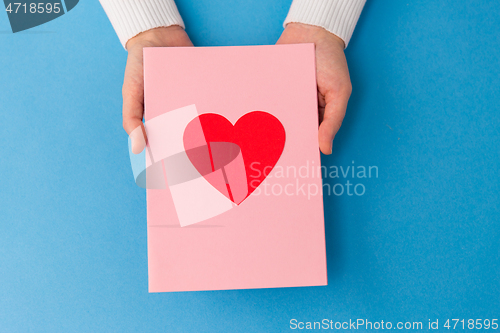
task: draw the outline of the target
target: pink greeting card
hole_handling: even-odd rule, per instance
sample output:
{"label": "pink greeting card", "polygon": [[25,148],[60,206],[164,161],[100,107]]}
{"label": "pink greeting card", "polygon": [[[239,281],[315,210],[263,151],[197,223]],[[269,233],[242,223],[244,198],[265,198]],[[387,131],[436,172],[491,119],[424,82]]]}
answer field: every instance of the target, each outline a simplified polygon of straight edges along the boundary
{"label": "pink greeting card", "polygon": [[327,281],[321,173],[317,136],[318,120],[314,44],[299,44],[295,45],[187,48],[144,48],[145,112],[145,128],[149,142],[144,152],[131,158],[137,183],[147,188],[147,203],[149,291],[156,292],[289,287],[326,285]]}

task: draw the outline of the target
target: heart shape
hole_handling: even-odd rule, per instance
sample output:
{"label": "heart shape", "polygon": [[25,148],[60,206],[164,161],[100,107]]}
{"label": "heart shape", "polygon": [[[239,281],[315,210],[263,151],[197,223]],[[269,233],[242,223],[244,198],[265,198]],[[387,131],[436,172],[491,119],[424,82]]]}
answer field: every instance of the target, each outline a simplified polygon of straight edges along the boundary
{"label": "heart shape", "polygon": [[277,163],[284,149],[286,135],[284,127],[278,119],[269,113],[261,111],[252,111],[242,116],[234,125],[222,115],[210,113],[200,115],[189,123],[185,129],[183,139],[186,153],[191,162],[200,174],[211,184],[223,194],[236,204],[243,202],[264,180]]}

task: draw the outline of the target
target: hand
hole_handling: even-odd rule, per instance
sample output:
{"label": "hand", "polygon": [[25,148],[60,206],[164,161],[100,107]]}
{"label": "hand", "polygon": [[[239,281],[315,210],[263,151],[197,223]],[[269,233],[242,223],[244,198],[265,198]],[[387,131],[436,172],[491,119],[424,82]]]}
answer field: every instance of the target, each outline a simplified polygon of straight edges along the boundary
{"label": "hand", "polygon": [[156,28],[141,33],[127,42],[126,47],[128,51],[128,55],[122,92],[123,96],[123,127],[128,134],[131,135],[132,145],[132,152],[136,154],[141,153],[145,146],[145,140],[140,137],[141,133],[133,130],[139,127],[142,127],[142,134],[145,139],[145,133],[142,121],[144,112],[144,90],[143,67],[143,47],[165,47],[188,46],[194,46],[183,28],[179,26],[171,26],[169,27]]}
{"label": "hand", "polygon": [[320,123],[318,135],[320,150],[325,154],[331,154],[332,150],[332,142],[342,123],[346,111],[347,105],[352,89],[346,59],[344,53],[344,44],[343,40],[323,28],[299,23],[290,23],[286,27],[277,43],[278,44],[314,43],[316,47],[316,64],[318,93],[319,115]]}

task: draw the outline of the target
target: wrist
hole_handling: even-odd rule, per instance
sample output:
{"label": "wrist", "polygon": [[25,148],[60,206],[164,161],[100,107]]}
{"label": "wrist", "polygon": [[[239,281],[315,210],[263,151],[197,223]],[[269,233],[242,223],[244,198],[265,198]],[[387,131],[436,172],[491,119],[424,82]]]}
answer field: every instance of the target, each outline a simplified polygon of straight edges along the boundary
{"label": "wrist", "polygon": [[315,42],[327,40],[337,45],[343,49],[345,48],[345,42],[338,36],[330,32],[323,27],[301,23],[295,22],[291,23],[288,23],[285,28],[282,37],[286,37],[284,38],[287,39],[293,38],[297,42],[301,43],[306,42]]}
{"label": "wrist", "polygon": [[193,46],[186,32],[181,26],[177,25],[173,25],[171,26],[154,28],[140,33],[126,42],[125,46],[128,51],[133,48],[137,45],[146,46]]}

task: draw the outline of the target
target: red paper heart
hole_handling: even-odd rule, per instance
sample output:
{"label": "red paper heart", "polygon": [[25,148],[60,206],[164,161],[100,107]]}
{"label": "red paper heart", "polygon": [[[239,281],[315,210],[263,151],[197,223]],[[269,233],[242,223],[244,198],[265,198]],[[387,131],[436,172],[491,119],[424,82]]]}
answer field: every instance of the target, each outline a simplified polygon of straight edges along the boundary
{"label": "red paper heart", "polygon": [[[219,114],[203,114],[191,121],[186,128],[184,134],[184,144],[187,155],[194,166],[203,177],[222,193],[235,203],[239,204],[249,196],[264,180],[273,168],[281,156],[285,142],[285,129],[279,120],[271,114],[260,111],[253,111],[242,116],[233,126],[229,120]],[[240,150],[246,176],[246,195],[238,197],[232,195],[231,186],[234,186],[224,172],[224,181],[226,188],[221,188],[219,180],[216,184],[213,177],[213,173],[218,170],[224,171],[224,166],[236,159]]]}

